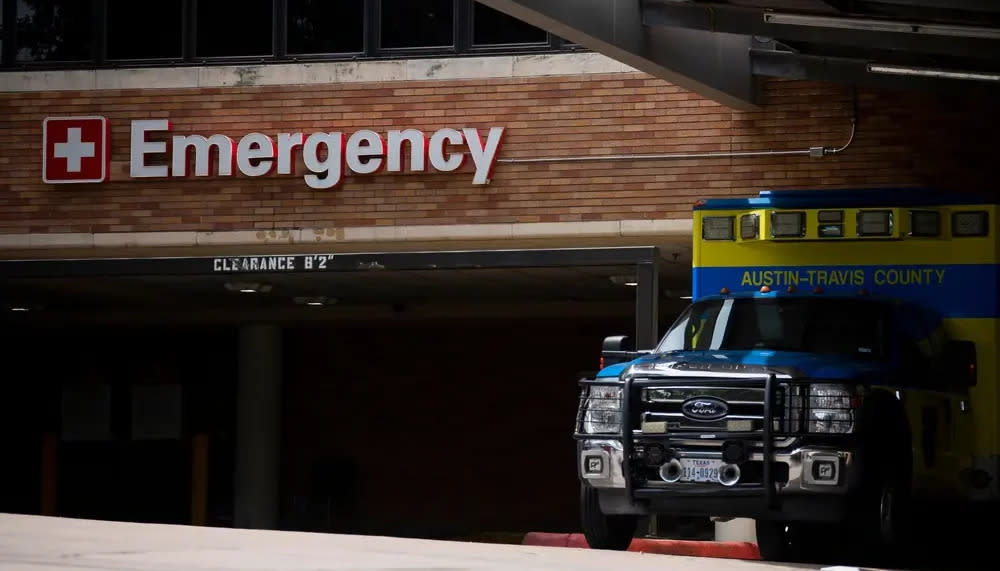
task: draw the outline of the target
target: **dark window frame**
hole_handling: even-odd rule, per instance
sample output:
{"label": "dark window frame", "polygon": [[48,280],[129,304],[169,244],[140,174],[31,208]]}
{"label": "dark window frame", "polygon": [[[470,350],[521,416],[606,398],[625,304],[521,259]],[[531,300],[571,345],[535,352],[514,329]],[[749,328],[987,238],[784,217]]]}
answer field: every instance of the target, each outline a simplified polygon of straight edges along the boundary
{"label": "dark window frame", "polygon": [[453,45],[444,47],[380,48],[381,15],[381,0],[365,0],[364,17],[364,50],[359,52],[301,54],[288,54],[287,20],[288,14],[288,0],[272,0],[273,12],[271,34],[272,53],[268,55],[224,56],[197,56],[197,0],[182,0],[181,56],[168,58],[122,59],[110,60],[107,56],[108,37],[107,0],[94,0],[91,59],[75,61],[17,61],[16,0],[0,0],[4,24],[0,32],[2,51],[0,58],[0,70],[40,70],[112,68],[148,68],[159,67],[229,65],[235,63],[268,64],[303,62],[379,60],[390,59],[415,59],[431,57],[463,57],[489,55],[506,55],[579,52],[589,50],[546,31],[546,42],[481,45],[473,45],[474,23],[474,0],[453,0]]}
{"label": "dark window frame", "polygon": [[96,30],[101,45],[96,60],[97,64],[106,64],[117,67],[132,67],[128,64],[135,62],[141,65],[151,62],[174,65],[184,63],[184,57],[187,47],[187,24],[192,0],[181,0],[181,36],[178,40],[181,48],[180,54],[174,57],[154,58],[110,58],[108,54],[108,16],[110,8],[110,0],[98,0],[103,6],[103,21],[95,22]]}
{"label": "dark window frame", "polygon": [[17,0],[0,0],[3,4],[1,8],[4,12],[4,20],[2,59],[0,59],[0,69],[8,68],[21,69],[76,69],[94,67],[95,63],[101,62],[104,50],[103,36],[106,20],[106,8],[107,0],[91,0],[92,4],[90,58],[77,60],[17,61]]}
{"label": "dark window frame", "polygon": [[191,49],[190,53],[185,53],[185,60],[189,60],[199,64],[206,64],[217,63],[222,65],[234,63],[263,63],[269,61],[279,61],[277,41],[280,27],[278,20],[279,4],[286,4],[285,0],[271,0],[272,6],[271,39],[271,54],[220,56],[197,56],[197,21],[198,1],[212,1],[210,0],[186,0],[191,3],[190,11],[194,22],[190,34],[192,38],[190,45],[184,46]]}

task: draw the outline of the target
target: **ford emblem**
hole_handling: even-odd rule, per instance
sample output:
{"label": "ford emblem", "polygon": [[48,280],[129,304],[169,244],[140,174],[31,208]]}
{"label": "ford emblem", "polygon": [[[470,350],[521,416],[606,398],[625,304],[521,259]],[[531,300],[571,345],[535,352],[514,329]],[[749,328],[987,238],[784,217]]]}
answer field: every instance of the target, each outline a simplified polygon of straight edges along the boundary
{"label": "ford emblem", "polygon": [[697,397],[686,400],[682,405],[681,409],[683,414],[692,419],[704,421],[708,421],[720,419],[726,416],[729,412],[728,405],[723,401],[719,399],[711,397]]}

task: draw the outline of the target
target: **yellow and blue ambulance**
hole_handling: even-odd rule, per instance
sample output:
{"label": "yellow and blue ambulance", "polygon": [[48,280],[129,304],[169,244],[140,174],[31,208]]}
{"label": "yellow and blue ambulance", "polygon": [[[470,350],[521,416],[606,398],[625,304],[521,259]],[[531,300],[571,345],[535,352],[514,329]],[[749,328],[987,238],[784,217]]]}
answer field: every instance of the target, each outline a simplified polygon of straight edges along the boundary
{"label": "yellow and blue ambulance", "polygon": [[944,501],[950,505],[997,500],[1000,441],[996,350],[998,334],[998,234],[996,201],[991,198],[919,189],[765,191],[754,197],[700,201],[694,208],[692,302],[653,348],[631,353],[622,350],[622,338],[607,338],[605,366],[595,378],[582,381],[576,431],[583,528],[592,548],[626,549],[639,517],[650,514],[755,518],[759,548],[766,559],[787,558],[818,529],[840,528],[860,544],[900,545],[917,501]]}

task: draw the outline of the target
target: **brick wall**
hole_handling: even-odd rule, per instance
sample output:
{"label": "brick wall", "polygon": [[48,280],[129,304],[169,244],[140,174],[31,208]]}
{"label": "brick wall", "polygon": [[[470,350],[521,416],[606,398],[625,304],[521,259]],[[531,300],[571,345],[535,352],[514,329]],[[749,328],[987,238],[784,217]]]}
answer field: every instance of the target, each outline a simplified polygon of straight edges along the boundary
{"label": "brick wall", "polygon": [[[860,91],[858,134],[852,147],[841,155],[819,159],[800,157],[517,165],[499,164],[489,186],[472,186],[470,173],[353,176],[336,190],[310,190],[299,176],[233,177],[195,180],[127,178],[130,118],[170,118],[176,134],[226,134],[235,138],[253,130],[272,135],[284,131],[420,128],[506,126],[507,133],[500,157],[783,149],[841,145],[850,133],[851,91],[841,86],[787,81],[765,82],[763,110],[739,113],[640,73],[482,80],[361,83],[310,86],[18,93],[0,93],[0,233],[105,232],[310,228],[387,225],[534,222],[689,217],[689,205],[699,197],[750,193],[763,188],[934,185],[950,188],[991,189],[999,170],[992,154],[1000,138],[993,128],[1000,112],[988,101],[917,94]],[[112,120],[113,182],[101,185],[45,185],[41,183],[41,122],[46,115],[101,114]]]}

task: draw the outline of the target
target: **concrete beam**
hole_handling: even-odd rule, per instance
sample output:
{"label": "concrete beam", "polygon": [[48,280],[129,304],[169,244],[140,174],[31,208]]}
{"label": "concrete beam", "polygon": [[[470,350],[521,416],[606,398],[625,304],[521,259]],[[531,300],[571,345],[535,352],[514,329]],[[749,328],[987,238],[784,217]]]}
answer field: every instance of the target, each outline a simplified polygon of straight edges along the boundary
{"label": "concrete beam", "polygon": [[476,0],[481,3],[564,38],[599,52],[632,67],[709,98],[734,109],[749,110],[757,109],[755,102],[755,81],[750,68],[749,50],[752,42],[749,36],[684,29],[649,28],[643,25],[641,1],[637,0],[576,0],[572,2],[557,0]]}

